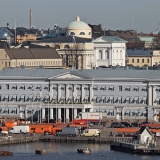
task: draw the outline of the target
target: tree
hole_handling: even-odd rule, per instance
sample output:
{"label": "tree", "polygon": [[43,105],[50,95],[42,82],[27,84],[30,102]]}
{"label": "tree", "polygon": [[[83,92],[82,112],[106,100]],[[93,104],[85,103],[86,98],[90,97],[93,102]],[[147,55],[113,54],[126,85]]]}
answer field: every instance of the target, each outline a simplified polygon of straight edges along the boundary
{"label": "tree", "polygon": [[81,44],[77,43],[79,44],[74,44],[74,45],[70,47],[65,49],[65,54],[63,58],[63,62],[66,66],[73,67],[77,69],[83,69],[83,56],[85,49],[84,50],[84,46],[85,45]]}
{"label": "tree", "polygon": [[150,48],[155,50],[159,50],[160,48],[160,36],[156,36],[158,37],[155,37],[152,43]]}

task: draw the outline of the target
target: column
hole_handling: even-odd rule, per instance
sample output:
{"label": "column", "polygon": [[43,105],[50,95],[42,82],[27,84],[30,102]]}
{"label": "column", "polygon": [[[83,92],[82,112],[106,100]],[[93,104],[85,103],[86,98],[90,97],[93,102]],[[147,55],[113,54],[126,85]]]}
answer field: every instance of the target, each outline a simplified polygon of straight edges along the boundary
{"label": "column", "polygon": [[69,108],[66,108],[66,123],[69,123]]}
{"label": "column", "polygon": [[66,102],[68,100],[69,96],[69,86],[70,85],[66,84],[66,95],[65,93],[66,97]]}
{"label": "column", "polygon": [[42,119],[45,119],[45,108],[42,108]]}
{"label": "column", "polygon": [[74,84],[74,94],[73,92],[74,101],[77,97],[77,93],[76,84]]}
{"label": "column", "polygon": [[50,100],[51,102],[53,95],[53,84],[50,84],[49,88],[49,92]]}
{"label": "column", "polygon": [[84,84],[82,84],[82,90],[81,95],[82,93],[81,97],[81,101],[83,104],[84,100],[83,102],[84,98]]}
{"label": "column", "polygon": [[122,108],[122,120],[124,120],[124,108]]}
{"label": "column", "polygon": [[93,96],[92,93],[93,95],[92,91],[93,93],[92,84],[90,84],[90,88],[89,93],[90,103],[92,100]]}
{"label": "column", "polygon": [[93,108],[91,108],[90,107],[89,112],[93,112]]}
{"label": "column", "polygon": [[53,108],[50,108],[50,119],[54,119],[53,116]]}
{"label": "column", "polygon": [[[119,118],[118,108],[116,108],[116,120],[120,119]],[[118,113],[118,114],[117,115],[117,113]]]}
{"label": "column", "polygon": [[148,105],[151,106],[152,104],[152,87],[150,86],[148,86],[148,91],[147,89],[148,94],[147,92]]}
{"label": "column", "polygon": [[85,112],[85,108],[84,109],[83,107],[82,112]]}
{"label": "column", "polygon": [[112,46],[109,50],[109,65],[112,65]]}
{"label": "column", "polygon": [[156,97],[156,86],[153,86],[152,90],[153,96],[152,104],[155,105],[156,105],[156,101],[155,103]]}
{"label": "column", "polygon": [[58,122],[61,122],[61,108],[58,108]]}
{"label": "column", "polygon": [[77,109],[74,109],[74,119],[76,119],[77,115]]}
{"label": "column", "polygon": [[58,101],[57,101],[58,103],[61,97],[61,88],[60,90],[61,86],[62,85],[58,84]]}

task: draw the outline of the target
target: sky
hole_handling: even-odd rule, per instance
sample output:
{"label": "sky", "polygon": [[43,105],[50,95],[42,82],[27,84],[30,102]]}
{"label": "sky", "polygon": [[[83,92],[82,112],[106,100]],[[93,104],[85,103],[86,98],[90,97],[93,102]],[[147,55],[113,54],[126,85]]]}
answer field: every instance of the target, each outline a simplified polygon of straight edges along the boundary
{"label": "sky", "polygon": [[10,28],[13,28],[15,23],[15,18],[18,27],[24,27],[29,28],[29,12],[32,8],[33,20],[33,26],[37,28],[41,28],[48,29],[48,28],[53,29],[54,25],[57,24],[62,27],[66,27],[71,22],[75,20],[76,16],[80,16],[81,20],[87,23],[92,24],[101,24],[103,28],[115,30],[120,30],[133,29],[139,32],[149,33],[155,31],[156,28],[160,30],[160,24],[157,22],[160,22],[160,0],[0,0],[0,27],[5,27],[9,23]]}

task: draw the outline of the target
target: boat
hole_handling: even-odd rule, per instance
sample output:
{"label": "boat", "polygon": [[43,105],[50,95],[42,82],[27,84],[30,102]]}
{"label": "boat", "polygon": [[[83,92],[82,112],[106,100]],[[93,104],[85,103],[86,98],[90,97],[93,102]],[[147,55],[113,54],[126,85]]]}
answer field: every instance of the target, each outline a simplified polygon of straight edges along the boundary
{"label": "boat", "polygon": [[38,154],[42,155],[46,154],[46,151],[44,150],[35,150],[35,153]]}
{"label": "boat", "polygon": [[13,154],[13,152],[5,151],[0,151],[0,156],[12,156]]}
{"label": "boat", "polygon": [[91,153],[91,149],[87,148],[85,149],[77,149],[77,152],[80,153],[85,153],[86,154]]}

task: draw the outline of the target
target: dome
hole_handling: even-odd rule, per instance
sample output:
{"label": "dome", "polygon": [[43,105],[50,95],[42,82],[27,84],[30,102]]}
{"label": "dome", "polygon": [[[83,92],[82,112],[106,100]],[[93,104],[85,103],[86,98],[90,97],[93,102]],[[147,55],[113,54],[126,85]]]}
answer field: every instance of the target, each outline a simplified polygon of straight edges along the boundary
{"label": "dome", "polygon": [[88,26],[89,25],[84,22],[80,21],[80,17],[76,17],[76,21],[71,22],[68,26],[67,29],[92,29]]}

